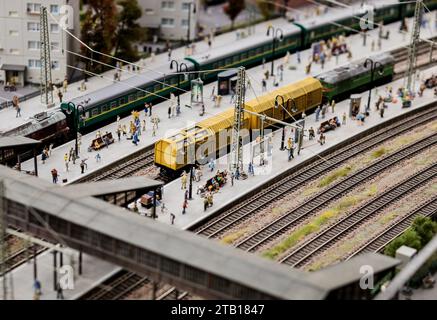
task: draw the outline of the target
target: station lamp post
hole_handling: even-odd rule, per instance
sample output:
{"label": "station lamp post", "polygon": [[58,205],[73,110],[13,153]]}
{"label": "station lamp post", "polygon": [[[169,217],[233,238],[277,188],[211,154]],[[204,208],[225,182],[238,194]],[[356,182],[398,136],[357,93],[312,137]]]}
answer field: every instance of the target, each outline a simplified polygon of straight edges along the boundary
{"label": "station lamp post", "polygon": [[[190,43],[190,39],[191,25],[191,13],[195,14],[196,12],[196,5],[194,2],[190,2],[185,4],[188,6],[188,21],[187,38],[187,45],[185,46],[189,47]],[[193,10],[192,8],[193,5]]]}
{"label": "station lamp post", "polygon": [[[292,98],[288,98],[286,102],[284,98],[282,95],[277,95],[275,99],[275,109],[277,109],[280,105],[282,108],[282,117],[285,122],[285,110],[292,118],[292,115],[287,111],[286,106],[288,107],[291,103],[291,107],[290,109],[292,113],[296,113],[298,111],[296,105],[295,100]],[[285,127],[284,125],[282,132],[281,145],[280,149],[281,151],[285,150]],[[278,99],[280,99],[282,103],[279,103]]]}
{"label": "station lamp post", "polygon": [[383,75],[384,71],[384,67],[383,66],[380,62],[376,62],[369,58],[367,58],[364,63],[364,67],[367,69],[370,65],[371,77],[370,86],[368,98],[368,102],[366,108],[366,112],[370,111],[371,95],[374,85],[373,83],[374,81],[375,72],[377,71],[379,75]]}
{"label": "station lamp post", "polygon": [[271,72],[271,76],[274,76],[274,62],[276,46],[277,42],[279,42],[283,40],[283,32],[281,28],[276,28],[270,25],[267,30],[267,36],[270,36],[270,31],[272,35],[272,55]]}
{"label": "station lamp post", "polygon": [[[189,178],[189,194],[188,199],[191,200],[193,199],[192,195],[193,181],[193,169],[194,165],[192,162],[190,165]],[[190,163],[190,156],[189,152],[192,150],[189,150],[189,144],[187,138],[185,138],[184,143],[184,153],[186,156],[186,157],[187,164]]]}
{"label": "station lamp post", "polygon": [[193,169],[194,165],[193,164],[190,168],[190,175],[189,179],[190,177],[189,186],[189,200],[192,200],[193,199],[192,195],[193,179]]}
{"label": "station lamp post", "polygon": [[66,103],[68,104],[62,104],[61,109],[65,111],[68,115],[72,114],[73,118],[75,134],[75,153],[77,159],[79,157],[78,146],[78,135],[80,127],[81,117],[79,116],[85,116],[85,108],[81,105],[76,105],[71,102]]}
{"label": "station lamp post", "polygon": [[184,63],[179,63],[178,61],[174,60],[172,60],[170,64],[170,69],[173,70],[174,64],[176,67],[178,88],[177,101],[179,107],[180,105],[180,77],[182,72],[184,72],[183,70],[184,68],[185,72],[188,72],[188,66]]}
{"label": "station lamp post", "polygon": [[[285,100],[283,96],[281,95],[277,95],[275,99],[275,109],[278,109],[279,105],[279,103],[278,99],[280,98],[281,102],[282,112],[283,119],[285,118],[284,116]],[[283,126],[282,131],[281,145],[280,149],[281,151],[285,150],[285,126]]]}

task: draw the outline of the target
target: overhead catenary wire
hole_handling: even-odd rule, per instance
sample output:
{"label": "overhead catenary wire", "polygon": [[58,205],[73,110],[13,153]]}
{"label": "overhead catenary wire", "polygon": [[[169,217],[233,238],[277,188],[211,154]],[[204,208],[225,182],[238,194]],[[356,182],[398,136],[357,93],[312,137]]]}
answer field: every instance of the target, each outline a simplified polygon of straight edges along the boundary
{"label": "overhead catenary wire", "polygon": [[[202,70],[196,71],[178,72],[170,73],[166,74],[153,69],[146,68],[135,63],[132,63],[104,53],[95,50],[91,48],[61,25],[51,13],[48,13],[51,17],[57,24],[61,26],[64,31],[78,41],[88,49],[95,53],[103,55],[121,62],[126,63],[129,65],[135,66],[140,69],[147,70],[167,76],[181,74],[185,75],[195,73],[195,74],[204,73],[223,71],[228,70],[235,70],[235,68],[225,68]],[[116,67],[110,65],[96,60],[92,58],[87,57],[74,52],[67,50],[67,52],[106,66],[117,70],[124,71],[123,69]],[[158,80],[154,79],[149,79],[153,82],[161,84],[165,86],[170,87],[183,92],[188,92],[188,91],[177,87],[173,85],[170,85]],[[335,25],[346,29],[355,32],[359,33],[361,32],[352,28],[339,24],[335,22],[329,22]],[[277,4],[276,5],[295,10],[300,12],[300,10]],[[269,3],[273,3],[270,1],[263,1]],[[354,17],[361,20],[361,17]],[[126,73],[135,74],[128,71]],[[134,75],[142,76],[138,74]],[[146,78],[145,76],[142,77]]]}
{"label": "overhead catenary wire", "polygon": [[[63,30],[75,40],[77,41],[93,53],[101,55],[125,64],[137,67],[137,68],[149,71],[154,72],[161,75],[169,75],[159,71],[155,69],[147,68],[136,63],[130,62],[126,60],[98,51],[93,49],[77,37],[61,24],[56,19],[49,11],[48,13],[50,16]],[[216,71],[223,70],[221,71],[236,69],[234,68],[221,68],[219,69],[214,69],[199,71],[180,72],[180,73],[176,72],[170,74],[181,74],[194,73],[207,72]],[[101,63],[100,61],[93,59],[93,61],[97,63]]]}
{"label": "overhead catenary wire", "polygon": [[[105,55],[116,60],[120,61],[136,66],[140,69],[150,70],[154,72],[162,74],[165,76],[167,76],[179,74],[204,73],[218,71],[231,70],[235,70],[235,68],[224,68],[204,70],[183,72],[177,73],[173,73],[165,74],[152,69],[145,68],[136,64],[128,62],[122,59],[117,58],[109,55],[104,54],[95,50],[94,50],[85,44],[79,39],[72,34],[62,26],[61,26],[68,34],[81,43],[93,52]],[[123,69],[116,67],[110,65],[82,55],[68,50],[66,51],[70,53],[74,54],[83,58],[88,59],[97,63],[114,68],[115,69],[124,71]],[[186,93],[190,91],[182,89],[175,87],[177,86],[167,84],[155,79],[151,79],[151,81],[156,82],[161,84],[178,90]],[[149,91],[138,88],[139,87],[129,86],[131,87],[145,92]],[[138,76],[143,76],[129,71],[126,71],[127,73]],[[336,25],[342,27],[349,28],[342,25],[334,22],[331,22]],[[60,25],[58,21],[49,13],[52,19],[56,21]],[[102,76],[86,71],[84,71],[90,74],[93,74],[97,76]],[[354,31],[360,33],[356,29],[348,28]],[[291,9],[299,11],[299,10],[292,8]],[[77,71],[78,69],[76,66],[75,68]],[[267,2],[272,2],[270,1],[264,1]],[[357,17],[361,20],[362,18]],[[289,7],[283,6],[287,8]]]}
{"label": "overhead catenary wire", "polygon": [[[121,81],[116,82],[119,83],[127,87],[138,90],[139,91],[156,96],[165,100],[169,100],[171,99],[149,91],[135,86],[133,86]],[[114,82],[114,80],[103,76],[104,75],[97,74],[88,70],[69,65],[70,64],[65,65],[69,68],[88,73],[88,74],[107,80],[111,82]]]}
{"label": "overhead catenary wire", "polygon": [[[354,8],[350,5],[340,3],[334,0],[326,0],[326,1],[337,5],[346,8]],[[399,5],[416,3],[416,1],[407,1],[405,2],[398,2],[392,4],[394,5]],[[305,0],[305,1],[322,6],[327,7],[329,6],[327,6],[318,2],[314,0]],[[423,41],[434,44],[435,42],[431,40],[422,38],[419,38]],[[373,22],[371,23],[379,27],[385,26],[381,23]],[[358,16],[352,16],[353,18],[358,19],[362,22],[363,18]],[[399,30],[399,32],[403,34],[408,35],[409,33],[403,30]],[[428,10],[429,13],[431,13],[427,6],[423,3],[424,7]],[[432,30],[430,30],[430,34],[432,35]],[[404,46],[402,47],[409,48],[408,46]]]}
{"label": "overhead catenary wire", "polygon": [[[109,67],[113,69],[121,72],[125,72],[134,76],[140,77],[146,79],[146,80],[150,80],[171,88],[176,89],[185,93],[189,92],[189,91],[179,88],[176,86],[154,79],[148,77],[144,75],[133,72],[132,72],[128,70],[127,71],[119,67],[108,64],[103,62],[97,61],[93,59],[83,55],[67,49],[63,49],[67,52],[71,54],[82,58],[85,59],[93,61],[105,66]],[[173,73],[169,73],[171,74],[164,74],[164,77],[171,75],[173,75]],[[51,47],[56,47],[57,49],[61,49],[61,48],[54,46]]]}
{"label": "overhead catenary wire", "polygon": [[[90,75],[98,77],[113,82],[113,80],[103,76],[102,74],[98,74],[88,70],[70,65],[67,65],[67,67],[76,70],[84,72]],[[174,75],[192,73],[198,73],[216,71],[230,70],[234,70],[236,68],[231,68],[227,69],[212,69],[200,71],[186,72],[174,73],[164,74],[164,77]],[[181,91],[184,93],[189,93],[189,90],[181,89],[176,86],[167,84],[161,81],[153,79],[149,79],[146,77],[142,77],[153,82],[156,82],[168,87]],[[131,88],[158,96],[164,99],[171,100],[162,96],[141,88],[134,86],[126,84],[122,81],[117,81],[117,83],[121,83]],[[134,72],[126,71],[121,68],[112,66],[108,64],[101,62],[97,62],[109,67],[110,67],[119,71],[122,71],[132,75],[133,76],[142,76]],[[65,50],[70,53],[86,59],[92,59],[75,52],[69,50]]]}
{"label": "overhead catenary wire", "polygon": [[[301,10],[291,7],[267,0],[261,0],[261,2],[267,3],[283,8],[295,11],[301,14],[305,13]],[[328,21],[327,24],[335,25],[359,34],[364,34],[364,32],[336,23],[337,22]],[[325,5],[319,3],[312,0],[304,0],[321,6],[329,7]],[[352,16],[352,17],[361,21],[363,21],[363,18],[358,16]],[[379,27],[385,26],[383,24],[374,22],[373,23],[373,24],[378,26]],[[433,41],[426,39],[421,39],[421,40],[434,43]],[[400,32],[405,34],[409,33],[402,30]],[[345,7],[352,8],[352,6],[348,5],[344,5],[347,6]],[[409,46],[400,46],[404,48],[409,48]],[[366,36],[372,37],[374,37],[370,34]]]}
{"label": "overhead catenary wire", "polygon": [[108,54],[100,52],[96,50],[95,50],[89,46],[84,42],[77,37],[61,24],[59,22],[53,15],[51,12],[47,12],[52,19],[54,21],[70,36],[75,40],[77,41],[85,47],[92,52],[109,58],[127,64],[138,67],[139,68],[154,72],[160,74],[164,74],[161,72],[148,68],[140,66],[136,64],[123,59],[118,58]]}

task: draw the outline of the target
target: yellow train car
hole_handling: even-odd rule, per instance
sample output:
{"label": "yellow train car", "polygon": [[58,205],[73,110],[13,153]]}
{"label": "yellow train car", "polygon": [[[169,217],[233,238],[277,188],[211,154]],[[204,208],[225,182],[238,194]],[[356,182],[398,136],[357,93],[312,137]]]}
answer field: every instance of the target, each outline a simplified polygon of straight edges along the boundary
{"label": "yellow train car", "polygon": [[[234,120],[234,109],[232,108],[225,111],[214,116],[204,120],[198,123],[197,126],[201,128],[209,131],[211,135],[209,141],[209,145],[202,145],[201,153],[198,149],[198,146],[196,146],[197,158],[202,154],[204,155],[209,154],[209,155],[214,154],[218,151],[220,156],[226,154],[228,146],[231,142],[232,136],[232,131]],[[244,114],[243,122],[241,128],[248,130],[245,132],[249,132],[249,119],[250,119],[248,114]]]}
{"label": "yellow train car", "polygon": [[172,136],[158,140],[155,144],[155,156],[154,154],[155,164],[156,164],[172,171],[178,171],[186,166],[188,162],[187,155],[185,151],[187,149],[186,146],[192,144],[191,138],[188,138],[185,134],[180,132]]}
{"label": "yellow train car", "polygon": [[[194,126],[182,130],[178,133],[170,137],[162,139],[156,142],[155,147],[155,164],[168,171],[175,173],[179,172],[190,164],[199,163],[203,164],[208,162],[209,158],[213,155],[221,156],[226,154],[232,138],[232,130],[234,119],[234,109],[231,108],[227,110],[200,122]],[[322,86],[318,79],[312,78],[308,78],[292,84],[287,85],[272,92],[252,100],[245,103],[245,109],[280,120],[287,120],[291,116],[279,106],[275,106],[275,100],[278,95],[283,96],[287,111],[294,116],[322,104]],[[247,134],[251,130],[260,129],[261,123],[259,117],[248,113],[244,113],[244,120],[242,125],[242,129],[246,129]],[[295,111],[292,103],[286,104],[288,101],[295,101],[296,107]],[[267,121],[263,125],[267,127],[273,124]],[[278,103],[283,103],[280,98]]]}
{"label": "yellow train car", "polygon": [[[293,116],[316,107],[322,103],[322,86],[319,80],[310,77],[300,81],[287,85],[260,97],[251,100],[245,103],[245,109],[280,120],[286,120],[290,118],[289,112]],[[261,128],[261,122],[260,118],[254,115],[250,115],[250,127],[252,130]],[[278,95],[284,97],[284,106],[288,112],[284,111],[281,106],[275,106],[275,100]],[[274,123],[265,120],[264,126],[268,126]],[[278,97],[278,103],[282,105],[282,99]],[[296,110],[294,110],[293,100],[295,103]]]}

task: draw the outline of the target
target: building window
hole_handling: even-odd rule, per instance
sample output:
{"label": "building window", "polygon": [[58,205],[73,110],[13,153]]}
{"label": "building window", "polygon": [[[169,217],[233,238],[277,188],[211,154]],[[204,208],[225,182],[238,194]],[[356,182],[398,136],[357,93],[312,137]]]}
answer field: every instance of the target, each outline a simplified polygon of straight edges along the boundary
{"label": "building window", "polygon": [[54,51],[60,51],[61,47],[60,49],[60,45],[59,42],[51,42],[51,50]]}
{"label": "building window", "polygon": [[61,69],[60,68],[60,66],[59,61],[52,61],[52,69],[57,70]]}
{"label": "building window", "polygon": [[10,49],[10,54],[18,55],[20,53],[19,50],[20,49]]}
{"label": "building window", "polygon": [[20,33],[16,30],[10,30],[9,33],[10,36],[18,36],[19,34]]}
{"label": "building window", "polygon": [[36,22],[28,22],[28,31],[35,32],[39,32],[40,30],[40,23]]}
{"label": "building window", "polygon": [[188,19],[182,19],[181,22],[181,26],[184,28],[188,28]]}
{"label": "building window", "polygon": [[174,19],[172,18],[162,18],[161,21],[161,25],[167,27],[173,27],[174,25]]}
{"label": "building window", "polygon": [[59,25],[57,24],[50,24],[50,32],[53,33],[59,33]]}
{"label": "building window", "polygon": [[28,65],[29,69],[37,69],[41,68],[41,61],[36,59],[31,59],[28,61]]}
{"label": "building window", "polygon": [[146,9],[145,10],[145,14],[148,15],[154,15],[155,13],[153,9],[148,8]]}
{"label": "building window", "polygon": [[58,15],[56,14],[59,14],[59,6],[57,5],[50,5],[50,13]]}
{"label": "building window", "polygon": [[190,6],[191,6],[189,2],[186,2],[182,3],[182,10],[187,11],[189,10]]}
{"label": "building window", "polygon": [[161,8],[167,10],[173,10],[175,8],[174,1],[162,1],[161,4]]}
{"label": "building window", "polygon": [[41,45],[40,41],[28,41],[28,49],[31,50],[37,50],[41,49]]}
{"label": "building window", "polygon": [[18,17],[19,16],[17,11],[9,11],[9,16],[12,17]]}
{"label": "building window", "polygon": [[40,14],[41,4],[37,3],[27,3],[27,12],[30,14]]}

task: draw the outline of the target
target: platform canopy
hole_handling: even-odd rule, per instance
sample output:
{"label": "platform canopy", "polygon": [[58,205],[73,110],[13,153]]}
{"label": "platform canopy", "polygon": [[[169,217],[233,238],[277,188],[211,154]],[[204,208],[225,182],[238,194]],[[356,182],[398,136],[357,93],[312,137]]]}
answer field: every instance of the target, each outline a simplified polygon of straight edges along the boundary
{"label": "platform canopy", "polygon": [[149,191],[157,188],[162,186],[164,182],[153,180],[142,176],[140,177],[131,177],[122,179],[112,180],[108,180],[71,185],[63,187],[63,192],[66,192],[71,196],[75,198],[80,198],[92,196],[97,197],[106,195],[115,194],[133,191]]}
{"label": "platform canopy", "polygon": [[7,64],[3,64],[0,66],[0,70],[9,71],[13,71],[24,72],[26,68],[26,66],[22,65]]}
{"label": "platform canopy", "polygon": [[40,145],[41,141],[21,136],[9,136],[5,137],[0,137],[0,150],[3,149],[11,149],[21,147],[26,147]]}

